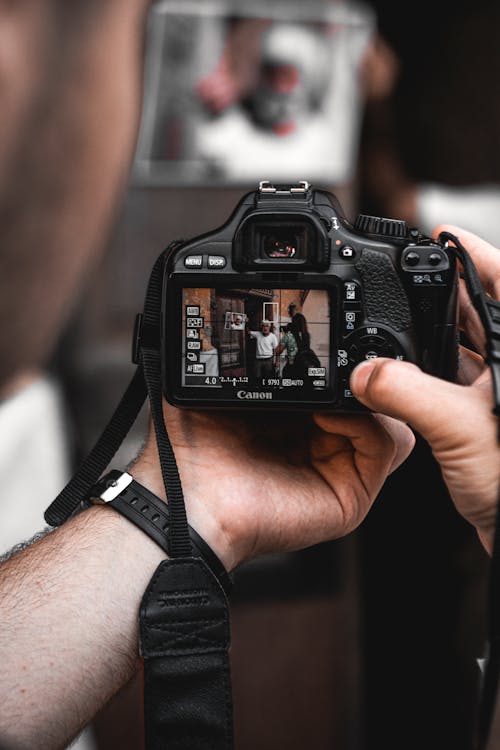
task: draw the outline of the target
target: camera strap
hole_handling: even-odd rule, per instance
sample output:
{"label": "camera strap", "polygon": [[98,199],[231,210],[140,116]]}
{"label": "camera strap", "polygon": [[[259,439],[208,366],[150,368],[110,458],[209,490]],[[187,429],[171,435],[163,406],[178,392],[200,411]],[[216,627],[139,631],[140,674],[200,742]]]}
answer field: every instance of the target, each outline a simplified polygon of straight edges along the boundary
{"label": "camera strap", "polygon": [[[486,750],[488,744],[497,702],[500,671],[500,494],[499,494],[493,550],[489,573],[488,596],[488,651],[481,691],[477,727],[476,750]],[[438,239],[455,252],[463,267],[465,283],[470,299],[480,318],[484,329],[486,341],[486,361],[492,373],[494,404],[493,414],[500,417],[500,303],[488,296],[483,286],[471,257],[458,238],[449,232],[442,232]],[[500,425],[498,439],[500,443]]]}
{"label": "camera strap", "polygon": [[217,575],[223,565],[210,567],[208,559],[213,560],[214,552],[205,560],[194,555],[190,538],[182,487],[175,456],[164,421],[162,402],[160,345],[161,303],[164,267],[168,254],[177,246],[178,242],[171,244],[160,256],[154,266],[148,286],[143,315],[138,316],[134,337],[133,358],[137,369],[116,410],[91,451],[67,485],[45,511],[45,520],[52,526],[60,526],[87,502],[92,488],[106,469],[134,423],[147,397],[150,403],[169,514],[168,555],[155,572],[141,602],[139,617],[140,650],[144,667],[144,703],[145,738],[147,750],[233,750],[232,704],[229,659],[230,632],[228,600],[226,594],[227,575]]}

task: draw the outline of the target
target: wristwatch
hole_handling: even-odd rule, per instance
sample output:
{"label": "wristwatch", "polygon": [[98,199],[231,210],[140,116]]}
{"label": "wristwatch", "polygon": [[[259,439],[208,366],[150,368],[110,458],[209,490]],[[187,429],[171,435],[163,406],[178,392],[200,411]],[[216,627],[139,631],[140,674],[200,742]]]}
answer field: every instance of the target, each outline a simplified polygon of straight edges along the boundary
{"label": "wristwatch", "polygon": [[[129,473],[116,470],[112,470],[101,478],[92,488],[88,496],[89,504],[104,503],[119,512],[153,539],[169,555],[169,526],[170,522],[168,504],[163,501],[134,479]],[[189,526],[189,533],[194,557],[202,557],[219,581],[227,594],[231,590],[232,581],[222,562],[211,548],[193,528]]]}

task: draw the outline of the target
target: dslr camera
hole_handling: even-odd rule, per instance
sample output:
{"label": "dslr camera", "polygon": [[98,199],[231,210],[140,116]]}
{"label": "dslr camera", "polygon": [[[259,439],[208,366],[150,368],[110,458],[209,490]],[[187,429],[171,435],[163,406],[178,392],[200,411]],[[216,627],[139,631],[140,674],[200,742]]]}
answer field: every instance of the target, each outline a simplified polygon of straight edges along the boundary
{"label": "dslr camera", "polygon": [[413,362],[429,373],[453,381],[457,371],[457,263],[449,249],[401,221],[359,214],[353,225],[345,218],[336,197],[303,181],[295,185],[275,185],[263,181],[257,190],[244,195],[226,224],[214,231],[174,245],[166,259],[163,284],[161,344],[163,389],[166,399],[176,407],[297,410],[328,409],[351,412],[363,409],[350,392],[349,377],[354,367],[365,359],[388,357]]}

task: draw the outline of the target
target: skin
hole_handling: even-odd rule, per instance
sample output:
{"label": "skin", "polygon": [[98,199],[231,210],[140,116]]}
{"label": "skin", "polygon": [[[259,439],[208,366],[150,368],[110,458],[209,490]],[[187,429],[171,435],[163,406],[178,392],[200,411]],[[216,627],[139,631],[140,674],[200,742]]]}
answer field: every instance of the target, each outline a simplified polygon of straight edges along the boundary
{"label": "skin", "polygon": [[[270,415],[260,414],[242,417],[205,412],[183,411],[164,403],[164,415],[179,465],[190,522],[217,552],[229,570],[253,556],[272,551],[297,549],[347,534],[357,526],[367,513],[387,476],[406,458],[414,445],[414,437],[406,426],[394,420],[369,415],[352,417],[317,414],[313,417],[294,414],[281,415],[278,421]],[[158,496],[165,497],[154,438],[152,431],[141,459],[141,478]],[[289,437],[292,433],[297,436],[291,448]]]}
{"label": "skin", "polygon": [[73,519],[59,529],[10,559],[0,567],[0,654],[2,662],[2,678],[0,682],[0,748],[11,750],[56,750],[66,746],[139,668],[137,622],[137,612],[141,597],[155,569],[163,557],[162,550],[136,527],[108,508],[96,506]]}
{"label": "skin", "polygon": [[61,28],[63,11],[55,9],[61,0],[7,2],[0,0],[0,108],[3,116],[0,137],[0,225],[2,284],[0,299],[0,320],[10,322],[0,328],[0,398],[14,391],[24,373],[40,371],[51,354],[79,294],[83,282],[99,257],[128,179],[139,120],[141,71],[142,29],[148,4],[143,0],[103,0],[97,8],[84,12]]}

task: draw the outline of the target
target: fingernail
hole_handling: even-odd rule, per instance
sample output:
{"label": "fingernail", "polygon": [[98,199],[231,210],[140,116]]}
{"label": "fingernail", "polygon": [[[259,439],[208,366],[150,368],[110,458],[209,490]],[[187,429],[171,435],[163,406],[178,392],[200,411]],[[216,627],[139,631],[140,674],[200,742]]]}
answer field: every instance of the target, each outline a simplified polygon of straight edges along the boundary
{"label": "fingernail", "polygon": [[362,393],[365,391],[367,383],[373,370],[376,366],[376,362],[372,360],[365,360],[356,366],[350,377],[350,385],[353,392]]}

